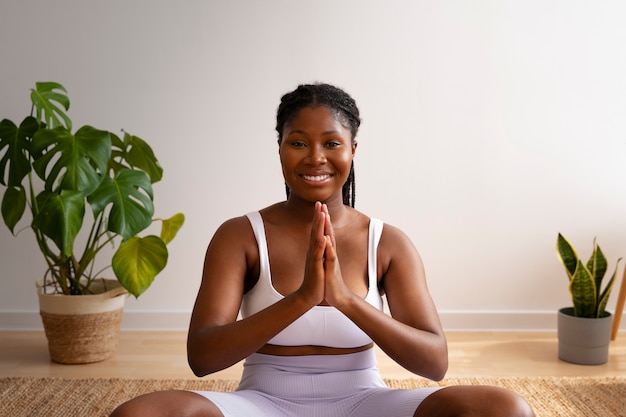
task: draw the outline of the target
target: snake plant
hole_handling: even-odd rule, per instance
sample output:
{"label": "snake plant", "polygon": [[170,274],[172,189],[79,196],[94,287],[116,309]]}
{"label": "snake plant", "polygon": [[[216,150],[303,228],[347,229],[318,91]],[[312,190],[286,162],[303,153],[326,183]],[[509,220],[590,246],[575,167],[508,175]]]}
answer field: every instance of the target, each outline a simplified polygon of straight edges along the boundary
{"label": "snake plant", "polygon": [[[152,184],[161,180],[163,171],[150,146],[138,137],[125,132],[121,138],[111,132],[84,125],[73,133],[72,122],[67,113],[70,103],[66,90],[60,83],[39,81],[31,92],[31,113],[18,125],[7,119],[0,121],[0,184],[6,187],[2,198],[1,211],[4,222],[13,235],[17,235],[16,228],[28,208],[31,216],[28,226],[34,233],[38,247],[48,265],[43,278],[45,287],[66,295],[90,294],[90,285],[101,276],[104,270],[94,271],[95,259],[104,247],[110,244],[117,246],[110,265],[117,279],[127,291],[137,297],[149,287],[158,273],[166,266],[168,255],[166,244],[174,238],[184,221],[184,215],[179,213],[166,220],[152,218],[154,212]],[[162,221],[161,235],[138,236],[155,221]]]}
{"label": "snake plant", "polygon": [[614,273],[603,290],[602,283],[608,267],[607,259],[594,239],[592,253],[586,264],[582,262],[571,244],[559,233],[557,239],[557,248],[558,256],[565,268],[569,279],[569,288],[572,298],[575,316],[587,318],[600,318],[606,315],[606,306],[614,283],[621,258],[617,262]]}

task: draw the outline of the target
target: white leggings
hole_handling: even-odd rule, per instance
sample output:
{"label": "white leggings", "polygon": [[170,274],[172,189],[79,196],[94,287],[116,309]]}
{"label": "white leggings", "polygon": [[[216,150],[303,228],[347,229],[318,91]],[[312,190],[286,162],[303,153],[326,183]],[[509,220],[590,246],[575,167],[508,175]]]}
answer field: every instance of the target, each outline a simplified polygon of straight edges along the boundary
{"label": "white leggings", "polygon": [[228,393],[220,392],[194,391],[212,401],[226,417],[406,417],[411,417],[419,405],[427,396],[440,388],[406,389],[391,389],[387,387],[379,374],[373,348],[362,352],[344,355],[278,356],[255,353],[245,360],[242,379],[236,391]]}

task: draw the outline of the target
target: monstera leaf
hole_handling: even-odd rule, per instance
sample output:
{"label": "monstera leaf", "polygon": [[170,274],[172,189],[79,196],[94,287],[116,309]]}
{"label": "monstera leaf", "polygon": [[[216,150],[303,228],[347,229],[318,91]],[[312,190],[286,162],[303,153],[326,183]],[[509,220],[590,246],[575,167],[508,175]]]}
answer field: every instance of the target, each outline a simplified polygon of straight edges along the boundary
{"label": "monstera leaf", "polygon": [[168,257],[167,244],[174,238],[184,222],[184,216],[181,212],[168,219],[163,220],[160,237],[152,235],[143,238],[133,237],[123,242],[112,258],[112,266],[114,273],[124,288],[136,297],[143,293],[151,284],[158,273],[162,271],[166,265]]}
{"label": "monstera leaf", "polygon": [[168,219],[163,220],[160,237],[166,244],[173,240],[179,230],[182,226],[184,222],[185,218],[182,213],[178,213]]}
{"label": "monstera leaf", "polygon": [[25,189],[21,187],[7,187],[7,188],[2,199],[1,208],[2,216],[11,233],[15,235],[15,227],[24,214],[27,202]]}
{"label": "monstera leaf", "polygon": [[7,186],[12,187],[20,186],[23,179],[31,170],[29,156],[31,139],[36,131],[39,129],[39,124],[35,118],[29,116],[24,119],[18,128],[12,121],[5,119],[0,122],[0,152],[5,151],[0,158],[0,183]]}
{"label": "monstera leaf", "polygon": [[96,216],[100,214],[107,206],[111,205],[109,214],[108,227],[109,231],[120,234],[126,240],[142,231],[151,224],[154,208],[152,200],[153,196],[151,183],[147,174],[142,171],[123,169],[112,179],[106,177],[97,190],[87,198]]}
{"label": "monstera leaf", "polygon": [[138,137],[124,132],[124,140],[111,133],[112,144],[113,145],[109,168],[115,172],[125,168],[136,168],[145,171],[149,176],[152,183],[155,183],[161,180],[163,174],[163,170],[158,161],[151,148],[145,141]]}
{"label": "monstera leaf", "polygon": [[68,257],[72,255],[74,248],[74,241],[82,226],[85,212],[85,198],[83,194],[77,191],[68,190],[64,190],[59,193],[53,193],[46,191],[41,192],[37,197],[37,203],[39,207],[39,212],[33,220],[33,225],[52,240],[63,254]]}
{"label": "monstera leaf", "polygon": [[63,128],[47,129],[40,130],[34,135],[31,151],[35,159],[33,166],[37,174],[45,183],[45,190],[54,191],[61,189],[80,191],[87,195],[98,187],[106,171],[111,151],[110,133],[85,125],[74,134]]}
{"label": "monstera leaf", "polygon": [[70,104],[66,89],[60,84],[55,82],[36,82],[36,88],[31,90],[31,100],[36,111],[36,120],[42,120],[49,128],[64,127],[68,130],[72,131],[72,123],[70,119],[64,112],[69,110]]}
{"label": "monstera leaf", "polygon": [[123,242],[114,255],[112,261],[112,268],[122,286],[131,294],[137,297],[149,287],[158,273],[164,269],[167,263],[168,253],[165,242],[157,236],[151,235],[143,238],[135,237]]}

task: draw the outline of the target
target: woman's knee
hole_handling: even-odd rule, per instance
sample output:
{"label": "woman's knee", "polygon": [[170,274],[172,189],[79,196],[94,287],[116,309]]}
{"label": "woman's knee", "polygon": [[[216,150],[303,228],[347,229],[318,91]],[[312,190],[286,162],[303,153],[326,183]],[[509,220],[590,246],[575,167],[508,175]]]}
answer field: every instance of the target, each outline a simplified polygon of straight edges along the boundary
{"label": "woman's knee", "polygon": [[509,415],[513,417],[535,417],[535,413],[529,403],[523,397],[516,393],[512,391],[501,388],[495,388],[500,392],[495,396],[500,397],[500,401],[504,409],[509,410]]}
{"label": "woman's knee", "polygon": [[531,407],[523,397],[507,389],[489,386],[452,386],[437,391],[426,398],[418,408],[413,416],[417,417],[433,415],[455,417],[471,417],[475,416],[488,417],[534,417],[535,415]]}
{"label": "woman's knee", "polygon": [[193,392],[185,391],[170,390],[150,393],[135,398],[118,406],[112,413],[110,417],[140,417],[144,416],[165,417],[223,417],[223,415],[215,405],[207,399]]}

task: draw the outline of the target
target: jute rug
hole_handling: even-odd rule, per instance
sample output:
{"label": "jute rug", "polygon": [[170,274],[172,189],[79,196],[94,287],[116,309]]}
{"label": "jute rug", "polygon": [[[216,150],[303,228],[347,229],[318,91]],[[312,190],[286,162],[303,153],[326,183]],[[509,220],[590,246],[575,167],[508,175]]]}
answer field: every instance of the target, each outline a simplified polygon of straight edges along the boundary
{"label": "jute rug", "polygon": [[[44,417],[107,416],[118,404],[144,393],[160,390],[171,389],[229,391],[236,389],[237,381],[231,380],[202,380],[106,379],[30,378],[0,378],[0,417]],[[528,378],[451,378],[438,383],[420,379],[393,380],[387,379],[387,384],[393,388],[407,389],[441,385],[445,386],[467,384],[495,385],[511,389],[525,397],[533,406],[538,417],[597,417],[626,417],[626,377],[602,378],[530,377]]]}

